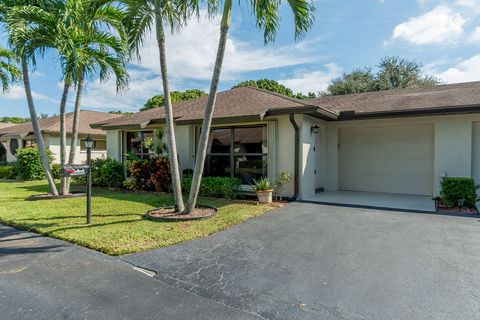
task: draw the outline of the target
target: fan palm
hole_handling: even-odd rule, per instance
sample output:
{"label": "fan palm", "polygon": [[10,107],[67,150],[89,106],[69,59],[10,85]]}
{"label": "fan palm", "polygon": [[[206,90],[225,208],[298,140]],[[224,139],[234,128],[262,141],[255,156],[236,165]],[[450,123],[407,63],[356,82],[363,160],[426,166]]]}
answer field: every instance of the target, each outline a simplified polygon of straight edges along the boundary
{"label": "fan palm", "polygon": [[[205,110],[196,158],[193,177],[187,205],[184,213],[188,214],[194,210],[197,200],[205,162],[209,137],[215,106],[215,101],[222,68],[229,28],[230,28],[233,0],[223,0],[223,7],[222,18],[220,26],[220,35],[214,69],[207,104]],[[276,32],[280,25],[280,7],[283,2],[280,0],[250,0],[249,3],[255,16],[256,26],[264,31],[264,39],[265,43],[275,40]],[[307,0],[285,0],[293,13],[294,21],[295,40],[297,40],[307,32],[311,27],[313,23],[313,18],[314,6]],[[221,8],[218,4],[218,0],[211,0],[208,2],[213,2],[212,8]]]}
{"label": "fan palm", "polygon": [[21,77],[21,72],[18,67],[15,61],[15,54],[11,51],[6,48],[0,47],[0,80],[3,92],[8,91],[12,82],[18,81]]}
{"label": "fan palm", "polygon": [[179,211],[184,211],[184,204],[181,189],[180,174],[177,150],[175,138],[174,123],[171,97],[168,76],[164,26],[167,25],[173,31],[183,27],[189,17],[193,14],[198,13],[199,0],[126,0],[122,1],[127,5],[127,18],[129,33],[129,38],[132,50],[138,53],[138,49],[144,41],[146,34],[150,32],[154,24],[159,51],[159,58],[165,102],[165,108],[167,131],[167,142],[170,158],[171,176],[176,206]]}
{"label": "fan palm", "polygon": [[44,45],[44,37],[39,30],[38,25],[29,21],[20,8],[27,4],[34,7],[39,13],[44,12],[43,7],[48,7],[51,1],[46,0],[42,1],[32,1],[11,0],[0,2],[0,21],[5,28],[8,34],[8,42],[14,53],[20,61],[24,86],[33,129],[39,152],[42,164],[52,195],[59,196],[52,173],[40,127],[32,94],[31,86],[29,76],[29,63],[36,64],[36,56],[39,50],[41,52],[46,48]]}

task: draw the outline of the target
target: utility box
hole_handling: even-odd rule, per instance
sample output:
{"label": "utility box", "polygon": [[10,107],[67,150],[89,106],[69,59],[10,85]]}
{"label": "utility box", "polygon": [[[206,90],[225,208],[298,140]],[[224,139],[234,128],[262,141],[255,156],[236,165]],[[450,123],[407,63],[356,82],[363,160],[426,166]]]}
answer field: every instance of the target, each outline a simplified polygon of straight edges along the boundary
{"label": "utility box", "polygon": [[86,176],[88,172],[89,168],[89,166],[84,164],[73,164],[69,165],[65,165],[63,169],[61,171],[62,176],[65,177],[79,177]]}

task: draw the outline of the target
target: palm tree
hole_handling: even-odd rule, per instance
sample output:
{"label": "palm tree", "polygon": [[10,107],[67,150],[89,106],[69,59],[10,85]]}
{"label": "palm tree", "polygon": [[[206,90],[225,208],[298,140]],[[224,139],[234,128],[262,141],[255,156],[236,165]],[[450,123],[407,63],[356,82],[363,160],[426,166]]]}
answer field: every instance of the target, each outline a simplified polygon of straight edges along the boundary
{"label": "palm tree", "polygon": [[36,64],[36,56],[38,51],[42,52],[45,48],[44,43],[44,37],[36,24],[29,21],[21,8],[24,4],[29,3],[39,13],[46,13],[42,8],[44,4],[47,8],[51,1],[17,1],[14,0],[10,1],[3,1],[0,6],[0,20],[5,26],[8,33],[8,42],[16,56],[20,60],[22,72],[23,81],[33,129],[39,152],[42,164],[51,192],[53,196],[59,196],[52,173],[40,127],[32,94],[29,76],[29,63]]}
{"label": "palm tree", "polygon": [[[216,59],[207,104],[205,110],[196,158],[193,177],[187,205],[184,214],[192,213],[196,205],[197,200],[204,168],[213,114],[214,114],[216,96],[222,68],[228,33],[231,21],[232,8],[233,0],[224,0],[222,18],[220,26],[220,37],[218,45]],[[250,0],[250,4],[254,13],[257,27],[264,30],[264,39],[265,43],[275,40],[276,32],[280,24],[280,15],[279,11],[282,1],[278,0]],[[313,23],[313,18],[314,6],[307,0],[286,0],[292,11],[294,18],[295,41],[297,40],[307,32],[311,27]]]}
{"label": "palm tree", "polygon": [[[72,132],[68,163],[72,164],[75,160],[76,154],[76,148],[78,141],[79,117],[82,96],[85,77],[90,76],[99,72],[101,81],[105,81],[112,72],[117,80],[117,90],[122,89],[128,85],[128,75],[125,68],[126,52],[126,34],[124,28],[124,12],[112,4],[116,1],[106,0],[83,0],[75,2],[82,5],[77,17],[82,17],[75,23],[79,28],[84,31],[88,30],[94,34],[98,33],[98,27],[101,25],[111,32],[113,30],[120,36],[122,50],[117,52],[116,48],[120,49],[119,43],[113,44],[113,42],[118,42],[111,35],[101,43],[114,51],[110,54],[108,50],[102,53],[98,52],[90,57],[91,59],[77,65],[77,70],[78,78],[76,82],[76,96],[74,110]],[[87,49],[92,43],[88,41],[80,42],[81,46],[77,49]],[[83,53],[78,56],[84,56]]]}
{"label": "palm tree", "polygon": [[[78,135],[80,104],[85,76],[91,76],[99,70],[101,82],[107,80],[111,73],[115,74],[117,82],[117,91],[128,86],[128,74],[126,70],[127,52],[127,40],[123,24],[124,18],[123,12],[112,5],[112,1],[100,0],[66,0],[55,15],[55,19],[60,22],[55,25],[54,47],[58,50],[63,72],[64,88],[60,106],[60,156],[62,168],[66,163],[66,142],[65,109],[68,93],[71,83],[77,83],[77,95],[75,105],[69,160],[69,164],[73,162],[75,158]],[[69,180],[62,178],[62,194],[69,194]]]}
{"label": "palm tree", "polygon": [[165,108],[167,131],[167,141],[171,171],[171,176],[176,206],[178,211],[182,212],[185,208],[182,195],[178,157],[175,137],[175,133],[172,104],[168,76],[164,25],[167,25],[174,31],[184,26],[188,18],[193,14],[198,12],[199,0],[125,0],[124,3],[127,4],[127,20],[129,27],[129,33],[132,50],[137,52],[144,39],[147,32],[149,32],[154,24],[159,51],[159,56],[164,96],[165,98]]}
{"label": "palm tree", "polygon": [[12,82],[18,81],[21,77],[21,72],[17,65],[15,61],[15,54],[11,51],[5,48],[0,47],[0,80],[3,92],[7,92],[9,89]]}

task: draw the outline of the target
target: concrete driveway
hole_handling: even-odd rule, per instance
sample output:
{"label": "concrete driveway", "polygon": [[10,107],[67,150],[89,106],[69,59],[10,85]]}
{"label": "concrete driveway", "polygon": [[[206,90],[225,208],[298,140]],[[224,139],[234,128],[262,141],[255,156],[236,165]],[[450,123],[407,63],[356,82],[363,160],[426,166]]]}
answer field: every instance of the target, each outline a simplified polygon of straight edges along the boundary
{"label": "concrete driveway", "polygon": [[213,301],[269,319],[480,319],[480,223],[477,218],[471,218],[336,207],[302,203],[293,203],[287,206],[210,237],[165,248],[123,257],[124,261],[156,271],[158,279]]}

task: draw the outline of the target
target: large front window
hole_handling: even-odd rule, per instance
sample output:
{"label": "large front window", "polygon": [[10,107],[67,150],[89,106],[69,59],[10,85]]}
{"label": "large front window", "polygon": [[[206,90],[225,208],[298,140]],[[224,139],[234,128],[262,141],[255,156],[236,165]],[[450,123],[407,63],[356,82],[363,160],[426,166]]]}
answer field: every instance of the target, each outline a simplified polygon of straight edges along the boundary
{"label": "large front window", "polygon": [[153,137],[153,131],[138,131],[136,132],[127,132],[127,152],[131,153],[135,155],[141,159],[149,159],[153,151],[148,148],[150,142]]}
{"label": "large front window", "polygon": [[243,184],[251,184],[254,179],[267,176],[267,126],[253,126],[251,127],[224,128],[212,129],[209,141],[207,159],[205,167],[205,172],[207,176],[217,176],[236,177],[240,178]]}

